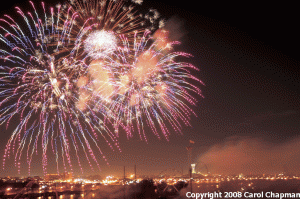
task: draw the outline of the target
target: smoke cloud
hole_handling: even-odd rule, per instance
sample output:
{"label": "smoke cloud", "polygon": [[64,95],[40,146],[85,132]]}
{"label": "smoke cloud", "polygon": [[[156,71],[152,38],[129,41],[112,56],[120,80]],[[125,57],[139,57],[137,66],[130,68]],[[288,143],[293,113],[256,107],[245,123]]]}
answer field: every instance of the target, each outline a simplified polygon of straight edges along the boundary
{"label": "smoke cloud", "polygon": [[183,19],[177,16],[172,16],[166,23],[163,29],[167,30],[169,33],[169,37],[171,41],[175,41],[179,40],[187,33],[185,29],[184,28],[184,23],[185,23]]}
{"label": "smoke cloud", "polygon": [[273,174],[283,172],[297,174],[299,173],[300,158],[300,138],[296,138],[287,142],[276,144],[266,141],[260,138],[244,137],[231,137],[221,144],[214,145],[205,153],[199,157],[197,161],[206,164],[210,173],[225,174],[237,174],[241,173],[246,174]]}

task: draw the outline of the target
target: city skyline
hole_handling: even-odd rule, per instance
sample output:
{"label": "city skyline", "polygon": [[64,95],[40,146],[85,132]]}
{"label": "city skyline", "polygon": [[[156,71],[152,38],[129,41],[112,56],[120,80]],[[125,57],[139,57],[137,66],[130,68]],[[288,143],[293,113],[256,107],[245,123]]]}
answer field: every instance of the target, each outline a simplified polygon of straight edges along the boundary
{"label": "city skyline", "polygon": [[[123,152],[113,151],[106,145],[101,146],[109,163],[110,167],[99,157],[101,172],[91,170],[86,162],[84,162],[84,175],[95,174],[105,175],[115,172],[122,174],[124,165],[130,171],[136,163],[140,174],[157,173],[167,168],[184,169],[187,174],[188,164],[188,154],[186,148],[193,140],[192,162],[204,161],[212,173],[224,172],[229,174],[238,168],[242,171],[262,173],[266,171],[276,173],[280,171],[296,172],[300,161],[296,158],[300,153],[296,147],[300,142],[298,136],[300,128],[299,96],[299,60],[296,48],[300,42],[297,36],[296,15],[286,9],[292,5],[273,5],[273,9],[251,5],[247,7],[239,6],[237,10],[232,4],[228,3],[215,5],[203,1],[201,8],[191,2],[187,3],[166,1],[162,2],[145,0],[142,4],[146,7],[156,8],[166,19],[175,16],[182,21],[181,31],[185,34],[179,39],[182,43],[177,50],[188,52],[194,56],[188,60],[201,70],[195,74],[204,82],[205,86],[198,85],[203,92],[204,98],[199,98],[195,110],[197,117],[191,117],[192,127],[183,127],[182,135],[172,132],[167,142],[164,138],[160,140],[151,133],[147,133],[148,143],[141,141],[137,135],[128,140],[125,134],[120,133],[120,147]],[[19,175],[11,160],[8,167],[0,172],[0,176],[20,176],[27,175],[27,165],[24,161],[24,167]],[[1,131],[0,152],[3,157],[5,145],[10,135],[11,129],[5,130],[5,125],[1,125]],[[34,158],[31,175],[42,175],[41,153]],[[1,10],[1,16],[7,13],[14,13],[13,4],[25,10],[29,3],[13,2]],[[54,161],[48,164],[48,173],[55,173],[56,165]],[[79,168],[74,165],[74,175],[81,175]],[[55,6],[55,2],[45,1],[47,5]],[[266,162],[256,164],[255,161],[259,162],[267,157]],[[274,168],[274,162],[282,162]],[[245,168],[250,162],[251,168]],[[229,160],[224,163],[222,158]]]}

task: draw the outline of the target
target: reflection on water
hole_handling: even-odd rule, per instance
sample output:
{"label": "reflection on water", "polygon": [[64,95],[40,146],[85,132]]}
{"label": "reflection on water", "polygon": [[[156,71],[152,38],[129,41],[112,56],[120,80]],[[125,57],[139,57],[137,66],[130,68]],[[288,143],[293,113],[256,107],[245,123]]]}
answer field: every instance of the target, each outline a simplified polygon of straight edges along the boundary
{"label": "reflection on water", "polygon": [[[136,186],[123,186],[118,185],[114,186],[101,186],[96,189],[85,190],[83,189],[75,191],[67,190],[61,190],[61,192],[56,192],[53,190],[49,192],[42,192],[39,190],[28,192],[21,196],[21,198],[40,199],[102,199],[100,198],[110,199],[128,197],[128,196],[136,191]],[[12,193],[6,196],[10,196],[14,197],[15,195],[16,194]]]}
{"label": "reflection on water", "polygon": [[[91,199],[106,198],[110,198],[112,197],[105,194],[95,191],[96,192],[90,193],[85,193],[69,194],[65,194],[67,193],[58,196],[59,199]],[[54,199],[57,197],[55,196],[41,196],[37,197],[30,197],[30,199]],[[113,197],[111,198],[115,198],[117,197]]]}

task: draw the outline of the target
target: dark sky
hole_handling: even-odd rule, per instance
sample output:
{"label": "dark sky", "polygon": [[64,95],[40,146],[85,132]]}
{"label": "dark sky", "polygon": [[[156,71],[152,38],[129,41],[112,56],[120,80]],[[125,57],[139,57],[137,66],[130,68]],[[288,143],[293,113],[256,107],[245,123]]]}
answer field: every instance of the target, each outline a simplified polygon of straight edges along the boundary
{"label": "dark sky", "polygon": [[[136,137],[129,140],[122,134],[120,141],[123,153],[114,152],[103,146],[111,167],[107,167],[105,163],[101,163],[103,171],[100,175],[123,173],[123,166],[127,166],[128,172],[133,172],[133,165],[137,164],[138,174],[159,173],[167,169],[174,169],[187,171],[187,153],[186,148],[189,144],[189,140],[194,140],[192,158],[194,162],[200,161],[205,163],[210,171],[224,173],[241,172],[252,173],[289,171],[294,172],[300,163],[298,145],[299,141],[298,136],[300,128],[300,112],[299,108],[300,96],[299,81],[300,73],[298,68],[299,64],[298,49],[300,44],[298,26],[297,6],[283,2],[261,5],[257,2],[250,1],[239,4],[200,1],[163,1],[144,1],[143,6],[155,8],[168,19],[174,16],[184,22],[180,30],[186,34],[181,38],[182,44],[177,49],[193,54],[194,57],[188,60],[201,70],[196,74],[206,85],[201,87],[205,98],[199,98],[199,102],[194,109],[198,116],[192,119],[192,128],[186,127],[182,129],[183,135],[171,134],[169,142],[165,140],[159,140],[148,131],[149,143],[147,144]],[[3,154],[5,144],[8,138],[6,133],[1,141],[0,150]],[[0,171],[0,176],[9,175],[15,175],[14,170]],[[14,3],[24,9],[30,3]],[[41,169],[37,169],[32,175],[41,175]],[[3,10],[12,8],[12,4],[6,6]],[[55,168],[49,167],[49,172],[55,172]],[[86,174],[95,173],[86,168]],[[49,5],[55,5],[49,1],[45,2]],[[1,12],[1,16],[7,12],[6,11]],[[250,169],[244,165],[251,165]]]}

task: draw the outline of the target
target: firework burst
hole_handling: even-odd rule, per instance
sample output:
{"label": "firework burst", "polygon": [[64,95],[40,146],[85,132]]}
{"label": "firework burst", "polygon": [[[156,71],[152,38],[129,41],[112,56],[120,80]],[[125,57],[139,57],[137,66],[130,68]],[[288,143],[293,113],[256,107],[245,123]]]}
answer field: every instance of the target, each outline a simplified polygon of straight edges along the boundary
{"label": "firework burst", "polygon": [[[21,155],[26,153],[27,162],[30,170],[33,154],[38,153],[38,144],[42,145],[42,164],[45,174],[48,160],[49,147],[54,154],[57,164],[57,169],[62,166],[66,170],[72,170],[72,150],[75,151],[77,161],[82,171],[78,150],[82,151],[91,167],[95,164],[100,167],[93,148],[97,148],[98,152],[106,159],[99,147],[99,136],[103,137],[106,142],[112,147],[111,142],[118,146],[115,136],[104,127],[103,120],[91,110],[89,106],[85,106],[88,112],[83,112],[76,107],[80,98],[76,84],[79,77],[85,73],[85,63],[67,55],[70,48],[69,45],[73,38],[70,38],[73,24],[70,20],[60,21],[60,6],[56,9],[51,8],[48,13],[42,3],[43,12],[39,13],[31,1],[33,12],[24,13],[20,8],[16,8],[21,17],[22,27],[8,15],[1,19],[1,30],[0,41],[6,46],[0,50],[1,65],[0,88],[0,122],[8,128],[12,120],[19,120],[19,124],[15,128],[6,146],[3,162],[3,168],[7,159],[14,155],[15,166],[20,170]],[[58,161],[59,157],[63,161]]]}
{"label": "firework burst", "polygon": [[[14,157],[14,163],[20,173],[21,158],[26,158],[30,171],[33,155],[38,152],[38,144],[42,149],[42,167],[46,174],[50,150],[56,160],[58,173],[61,166],[65,171],[73,169],[73,154],[82,171],[82,163],[79,153],[83,154],[92,169],[95,165],[99,168],[97,154],[106,159],[100,148],[101,141],[108,144],[111,148],[120,150],[118,144],[119,130],[125,131],[128,138],[133,136],[133,132],[138,132],[140,139],[148,141],[145,131],[146,127],[152,131],[158,138],[164,137],[168,140],[170,133],[170,129],[180,133],[183,125],[189,125],[190,118],[194,113],[190,105],[196,105],[196,95],[201,97],[201,91],[194,83],[203,83],[190,73],[198,69],[189,63],[177,61],[179,57],[191,57],[188,53],[174,51],[173,46],[180,43],[170,41],[168,32],[160,29],[151,37],[150,29],[154,31],[156,22],[160,16],[156,10],[152,9],[145,15],[139,15],[133,6],[122,0],[73,0],[69,4],[59,5],[47,11],[43,3],[40,10],[36,10],[32,1],[33,12],[24,13],[19,7],[16,12],[21,16],[18,22],[6,14],[0,21],[0,39],[4,46],[0,51],[0,124],[10,128],[12,121],[19,121],[7,143],[3,160],[3,168],[8,158]],[[142,4],[141,0],[133,0],[134,4]],[[164,21],[157,23],[162,26]]]}
{"label": "firework burst", "polygon": [[113,32],[109,32],[105,31],[101,30],[103,31],[97,31],[90,34],[89,34],[87,38],[84,42],[84,49],[88,56],[93,58],[94,59],[98,59],[104,56],[108,56],[111,54],[116,50],[117,46],[117,41],[116,37]]}
{"label": "firework burst", "polygon": [[140,5],[143,1],[133,1],[133,5],[123,0],[70,0],[70,3],[65,5],[71,8],[70,12],[78,14],[78,25],[82,26],[84,24],[87,26],[93,26],[93,30],[101,30],[112,31],[118,34],[125,34],[135,32],[141,32],[145,30],[145,25],[149,25],[154,24],[158,18],[158,12],[156,10],[156,17],[154,18],[150,12],[154,13],[154,9],[150,10],[148,14],[144,16],[135,9],[135,3]]}
{"label": "firework burst", "polygon": [[[102,49],[98,42],[102,43],[104,38],[107,39],[105,43],[111,46],[117,42],[114,37],[117,35],[126,34],[128,39],[131,40],[135,34],[141,35],[146,29],[153,30],[158,26],[162,26],[163,22],[160,18],[158,11],[154,9],[150,9],[147,13],[143,14],[138,11],[136,7],[143,3],[140,0],[132,1],[132,3],[122,0],[72,0],[63,6],[63,15],[60,17],[72,25],[72,31],[70,31],[72,38],[76,38],[75,42],[72,42],[73,48],[72,54],[76,54],[76,56],[83,60],[88,59],[94,59],[96,53],[99,59],[100,54],[107,51]],[[93,55],[86,52],[91,50],[91,46],[96,48],[92,49]],[[106,49],[106,44],[104,49]]]}
{"label": "firework burst", "polygon": [[88,103],[93,104],[95,110],[99,111],[107,118],[113,122],[116,135],[118,135],[119,128],[125,129],[129,138],[136,128],[141,139],[147,140],[144,129],[147,125],[159,139],[161,137],[160,132],[167,140],[170,134],[169,127],[180,134],[182,125],[190,125],[189,120],[194,111],[189,107],[196,104],[196,99],[191,93],[195,93],[202,96],[199,88],[191,82],[202,82],[191,74],[192,70],[198,69],[189,63],[176,61],[177,57],[189,57],[192,55],[182,52],[173,52],[172,46],[180,42],[167,42],[166,33],[162,34],[156,34],[156,39],[152,38],[147,30],[141,38],[134,37],[133,44],[130,44],[125,36],[119,36],[122,43],[119,47],[110,57],[106,57],[93,61],[89,66],[88,76],[83,77],[87,80],[82,88],[88,95]]}

